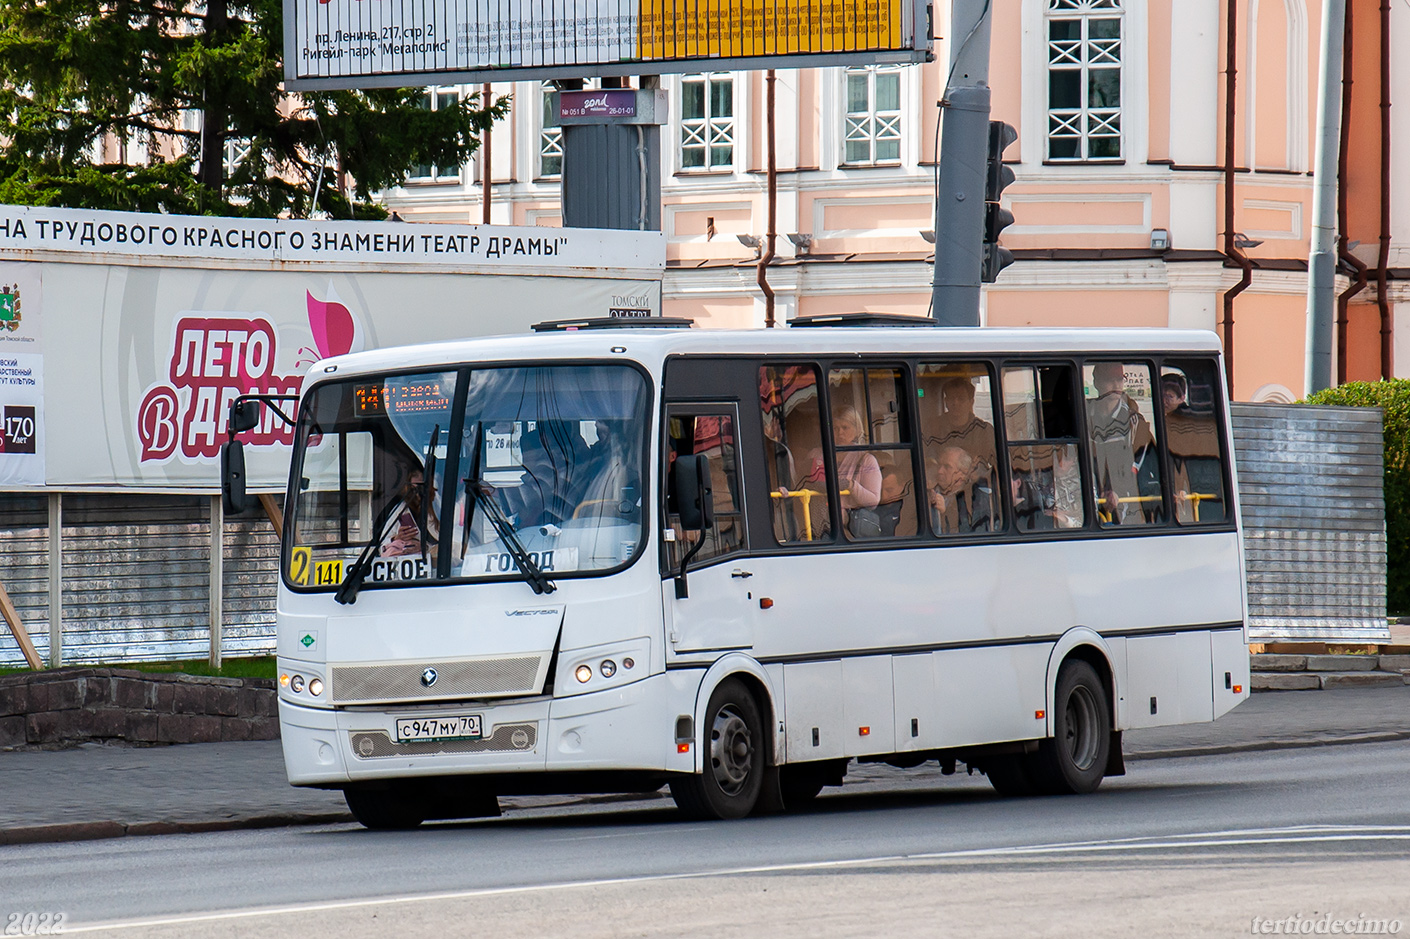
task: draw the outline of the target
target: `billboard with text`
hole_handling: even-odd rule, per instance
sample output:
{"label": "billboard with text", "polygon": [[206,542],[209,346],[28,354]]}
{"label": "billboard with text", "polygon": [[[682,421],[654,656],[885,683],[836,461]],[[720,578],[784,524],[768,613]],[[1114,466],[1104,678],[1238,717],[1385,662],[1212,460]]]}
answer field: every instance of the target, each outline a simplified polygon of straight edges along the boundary
{"label": "billboard with text", "polygon": [[409,3],[384,0],[285,0],[285,78],[289,89],[323,89],[685,72],[708,69],[789,67],[926,61],[932,48],[931,0],[495,0],[459,0],[449,3]]}
{"label": "billboard with text", "polygon": [[[229,403],[241,393],[298,394],[309,365],[325,357],[379,347],[526,331],[536,322],[567,317],[659,315],[665,243],[661,233],[535,228],[205,218],[0,206],[0,490],[47,488],[218,492],[218,459]],[[255,490],[280,490],[286,484],[291,431],[266,410],[264,423],[246,435],[248,479]]]}

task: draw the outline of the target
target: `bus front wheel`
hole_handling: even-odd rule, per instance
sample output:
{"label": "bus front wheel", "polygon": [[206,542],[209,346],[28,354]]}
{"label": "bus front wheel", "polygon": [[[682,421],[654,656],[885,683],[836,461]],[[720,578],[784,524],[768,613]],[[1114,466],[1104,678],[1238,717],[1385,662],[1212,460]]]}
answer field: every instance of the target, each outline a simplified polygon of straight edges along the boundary
{"label": "bus front wheel", "polygon": [[1064,663],[1059,672],[1053,710],[1054,736],[1041,741],[1038,751],[1030,756],[1029,772],[1041,790],[1055,794],[1075,794],[1090,793],[1098,788],[1105,773],[1112,740],[1110,707],[1103,682],[1090,664],[1074,658]]}
{"label": "bus front wheel", "polygon": [[376,830],[403,830],[417,828],[425,819],[424,812],[403,793],[396,788],[378,789],[349,788],[344,790],[345,800],[355,819],[366,828]]}
{"label": "bus front wheel", "polygon": [[759,705],[743,682],[732,678],[721,682],[711,694],[699,742],[703,773],[671,780],[670,787],[672,796],[680,810],[689,817],[704,819],[734,819],[749,816],[758,802],[767,766],[767,745]]}

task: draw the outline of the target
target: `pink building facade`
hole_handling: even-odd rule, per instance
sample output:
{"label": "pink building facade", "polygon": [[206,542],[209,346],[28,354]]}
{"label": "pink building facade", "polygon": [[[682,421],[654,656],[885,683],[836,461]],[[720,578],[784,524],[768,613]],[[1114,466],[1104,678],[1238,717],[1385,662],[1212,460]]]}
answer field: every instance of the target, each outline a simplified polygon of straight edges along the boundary
{"label": "pink building facade", "polygon": [[[1251,263],[1251,282],[1232,303],[1235,398],[1288,401],[1303,395],[1307,275],[1322,10],[1318,0],[1235,0],[1234,195],[1231,221],[1225,203],[1227,0],[1001,0],[995,4],[992,50],[993,116],[1017,127],[1019,139],[1005,154],[1017,177],[1003,195],[1016,220],[1002,238],[1019,259],[984,291],[983,318],[990,325],[1178,326],[1217,329],[1228,341],[1223,299],[1243,274],[1226,249],[1229,230]],[[931,251],[939,108],[949,48],[941,36],[935,63],[920,66],[781,70],[777,73],[778,259],[768,270],[779,317],[859,310],[925,314],[930,301]],[[662,77],[671,101],[670,122],[662,128],[663,228],[669,241],[663,312],[693,318],[702,326],[763,326],[753,249],[736,236],[764,236],[766,223],[765,78],[760,71]],[[1346,302],[1342,380],[1410,374],[1410,160],[1389,163],[1389,180],[1382,179],[1381,74],[1388,68],[1390,97],[1410,100],[1410,65],[1381,65],[1382,25],[1391,48],[1410,48],[1410,9],[1380,0],[1350,0],[1352,90],[1343,170],[1349,252],[1367,266],[1366,285]],[[544,87],[522,82],[494,86],[494,93],[514,96],[512,115],[491,134],[490,219],[503,224],[558,226],[562,137],[546,107]],[[480,221],[485,189],[479,165],[426,168],[384,198],[407,221]],[[1389,108],[1389,153],[1410,153],[1410,110]],[[431,106],[440,106],[475,87],[433,89]],[[949,23],[948,2],[937,0],[936,23]],[[1377,289],[1377,267],[1385,267],[1385,292]],[[1357,280],[1344,275],[1339,292]]]}

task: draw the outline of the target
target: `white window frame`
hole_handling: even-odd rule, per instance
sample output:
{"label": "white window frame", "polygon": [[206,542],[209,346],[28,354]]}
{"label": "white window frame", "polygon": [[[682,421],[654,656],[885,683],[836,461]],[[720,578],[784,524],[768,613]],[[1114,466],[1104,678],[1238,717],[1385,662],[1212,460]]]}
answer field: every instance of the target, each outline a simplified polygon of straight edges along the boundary
{"label": "white window frame", "polygon": [[[748,73],[716,71],[681,75],[678,80],[676,100],[681,103],[677,110],[679,116],[675,120],[673,149],[677,171],[683,175],[735,173],[742,147],[740,103],[741,76]],[[686,119],[683,114],[685,85],[701,83],[707,85],[704,96],[705,114],[703,118]],[[712,114],[712,100],[709,85],[717,81],[729,81],[731,114],[726,117]],[[705,156],[705,166],[686,166],[685,159],[688,133],[692,149],[702,149]],[[713,148],[726,143],[731,147],[729,162],[715,164],[711,162]]]}
{"label": "white window frame", "polygon": [[[430,175],[418,175],[408,174],[402,185],[458,184],[462,182],[464,166],[440,167],[434,164],[429,164]],[[457,103],[464,98],[464,88],[460,86],[437,86],[425,88],[425,93],[431,104],[431,111],[439,109],[441,96],[454,95]]]}
{"label": "white window frame", "polygon": [[227,137],[225,141],[224,170],[226,178],[232,175],[250,154],[253,145],[252,138],[244,137]]}
{"label": "white window frame", "polygon": [[[539,94],[536,126],[536,144],[534,148],[534,171],[532,175],[535,180],[561,180],[563,151],[563,132],[561,124],[550,125],[546,123],[547,111],[550,105],[552,95],[556,89],[552,81],[543,81],[536,84]],[[549,156],[556,156],[560,162],[558,172],[546,172],[544,166],[544,159]]]}
{"label": "white window frame", "polygon": [[[1127,80],[1126,53],[1129,48],[1127,5],[1121,0],[1045,0],[1042,41],[1045,52],[1043,145],[1045,161],[1052,163],[1122,162],[1128,157],[1127,134],[1129,85]],[[1121,104],[1113,108],[1092,108],[1088,99],[1089,73],[1094,69],[1117,71]],[[1050,105],[1050,81],[1053,72],[1078,72],[1080,103],[1077,108],[1054,109]],[[1050,39],[1049,26],[1053,20],[1077,20],[1082,25],[1080,38],[1057,43]],[[1092,39],[1088,32],[1093,19],[1117,19],[1121,25],[1117,39]],[[1078,140],[1078,153],[1074,156],[1052,156],[1051,146],[1055,130],[1065,131],[1063,138]],[[1093,156],[1090,150],[1094,139],[1113,139],[1117,141],[1118,154]]]}
{"label": "white window frame", "polygon": [[[906,76],[902,66],[872,65],[841,69],[841,109],[842,119],[840,141],[839,165],[843,167],[872,166],[900,166],[906,155],[905,116],[907,112],[905,98]],[[897,82],[897,108],[880,111],[876,108],[876,78],[879,73],[895,74]],[[867,79],[867,112],[853,112],[849,110],[850,101],[849,88],[851,76],[865,72]],[[847,156],[847,143],[860,139],[867,140],[869,158],[861,160],[849,160]],[[898,152],[895,158],[878,159],[876,155],[877,143],[883,140],[895,140]],[[859,127],[859,118],[867,123],[866,130]],[[862,136],[853,136],[853,130],[862,130]]]}

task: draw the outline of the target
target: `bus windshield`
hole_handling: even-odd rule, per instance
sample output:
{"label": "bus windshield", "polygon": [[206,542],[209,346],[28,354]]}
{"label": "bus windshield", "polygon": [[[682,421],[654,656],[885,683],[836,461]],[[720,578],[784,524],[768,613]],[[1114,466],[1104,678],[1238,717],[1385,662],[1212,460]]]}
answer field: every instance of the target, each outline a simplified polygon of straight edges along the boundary
{"label": "bus windshield", "polygon": [[[447,368],[320,383],[303,403],[294,457],[298,482],[284,574],[289,587],[304,590],[336,590],[359,557],[365,557],[362,587],[411,586],[474,579],[526,579],[515,556],[521,546],[536,570],[549,577],[607,571],[629,563],[642,543],[643,472],[650,391],[642,374],[628,366],[565,365],[561,366]],[[493,522],[497,520],[513,537],[507,546]]]}

